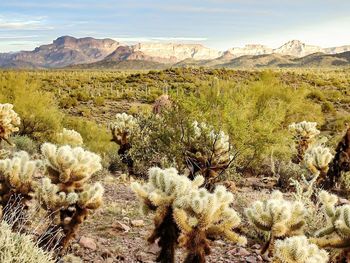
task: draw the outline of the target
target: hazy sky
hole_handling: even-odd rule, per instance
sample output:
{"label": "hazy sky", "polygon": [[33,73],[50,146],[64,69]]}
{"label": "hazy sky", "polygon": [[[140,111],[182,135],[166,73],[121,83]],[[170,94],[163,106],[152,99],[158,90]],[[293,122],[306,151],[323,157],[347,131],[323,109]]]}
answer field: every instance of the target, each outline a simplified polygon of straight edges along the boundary
{"label": "hazy sky", "polygon": [[98,38],[111,38],[129,43],[142,41],[191,42],[202,43],[210,47],[221,49],[253,43],[259,43],[277,47],[292,39],[298,39],[308,43],[326,47],[350,44],[350,0],[176,0],[71,0],[0,0],[0,52],[23,50],[30,50],[41,44],[51,43],[53,39],[63,35],[69,35],[77,37],[91,36]]}

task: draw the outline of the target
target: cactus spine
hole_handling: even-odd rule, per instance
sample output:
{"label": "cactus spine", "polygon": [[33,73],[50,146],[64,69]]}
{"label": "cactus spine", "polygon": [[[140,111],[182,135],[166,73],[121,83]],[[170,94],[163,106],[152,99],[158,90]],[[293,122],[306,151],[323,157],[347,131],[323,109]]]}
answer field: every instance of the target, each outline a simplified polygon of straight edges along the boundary
{"label": "cactus spine", "polygon": [[139,126],[137,120],[131,115],[124,113],[117,113],[115,119],[115,121],[109,125],[112,134],[112,138],[111,140],[119,145],[118,155],[121,157],[122,162],[127,164],[129,171],[129,173],[133,174],[133,161],[128,152],[132,146],[130,141],[131,135],[139,130]]}
{"label": "cactus spine", "polygon": [[[79,226],[86,218],[88,214],[99,207],[102,203],[103,187],[98,183],[90,186],[87,182],[93,174],[102,168],[100,156],[78,147],[62,146],[58,148],[54,144],[46,143],[42,145],[41,150],[44,157],[49,177],[41,179],[41,183],[36,190],[36,195],[43,207],[47,210],[54,220],[54,224],[50,226],[50,230],[46,233],[62,229],[65,236],[59,242],[65,250],[69,241],[75,234]],[[49,239],[49,237],[44,236],[40,245],[44,245]]]}
{"label": "cactus spine", "polygon": [[304,157],[305,153],[309,147],[314,141],[315,136],[316,136],[321,132],[316,128],[317,124],[316,122],[311,122],[303,121],[298,123],[293,123],[289,125],[289,129],[293,134],[294,139],[296,144],[297,155],[295,159],[295,163],[299,163],[304,160]]}
{"label": "cactus spine", "polygon": [[81,135],[77,131],[64,128],[62,132],[58,134],[57,135],[57,140],[59,144],[64,145],[69,144],[67,145],[76,146],[82,146],[83,144],[83,139]]}
{"label": "cactus spine", "polygon": [[311,241],[321,247],[326,248],[342,248],[343,252],[340,256],[339,262],[343,262],[347,257],[347,255],[350,251],[350,205],[335,206],[338,201],[338,197],[325,191],[321,191],[319,195],[319,199],[322,204],[323,211],[327,220],[328,224],[326,226],[315,233],[316,238],[311,239]]}
{"label": "cactus spine", "polygon": [[187,263],[205,262],[205,256],[210,253],[210,247],[208,242],[208,238],[223,237],[231,241],[243,245],[247,244],[245,237],[240,236],[233,231],[240,223],[240,218],[234,209],[229,207],[233,200],[233,195],[227,191],[224,186],[217,186],[212,194],[210,193],[204,188],[193,190],[188,194],[177,199],[174,203],[174,218],[181,231],[180,244],[186,248],[188,252],[184,262]]}
{"label": "cactus spine", "polygon": [[11,144],[9,140],[10,135],[14,132],[16,132],[20,129],[18,127],[20,124],[20,119],[16,112],[13,109],[13,105],[11,104],[5,103],[7,104],[0,104],[0,141],[4,140],[5,141],[10,144]]}
{"label": "cactus spine", "polygon": [[34,177],[37,171],[39,161],[30,160],[29,153],[22,151],[17,153],[16,153],[12,159],[8,159],[0,160],[0,206],[7,207],[7,209],[11,209],[13,207],[17,207],[16,203],[20,202],[24,209],[24,210],[18,208],[18,212],[21,213],[18,217],[20,221],[22,218],[22,214],[28,207],[28,202],[31,200],[35,185]]}
{"label": "cactus spine", "polygon": [[262,249],[262,253],[271,252],[275,239],[281,239],[295,235],[302,234],[305,223],[304,216],[305,218],[306,210],[301,202],[292,202],[284,200],[281,192],[276,191],[272,193],[271,198],[263,201],[257,201],[253,203],[251,207],[246,210],[246,214],[250,223],[259,230],[269,232],[269,240]]}
{"label": "cactus spine", "polygon": [[275,244],[273,263],[327,263],[329,258],[328,253],[324,250],[319,249],[316,245],[309,243],[308,239],[304,236],[296,236],[294,237],[287,238],[284,240],[277,240]]}
{"label": "cactus spine", "polygon": [[[231,153],[232,147],[229,141],[229,136],[222,131],[216,132],[212,127],[208,126],[204,123],[198,123],[196,120],[192,125],[192,133],[187,144],[185,154],[185,160],[188,168],[189,168],[192,178],[197,172],[206,178],[206,187],[210,190],[212,190],[214,184],[218,178],[231,164],[233,160]],[[204,142],[207,146],[202,147]]]}
{"label": "cactus spine", "polygon": [[148,170],[149,178],[147,183],[143,185],[134,182],[131,186],[133,190],[141,200],[142,204],[142,210],[146,213],[149,211],[155,211],[154,223],[155,227],[153,232],[148,241],[153,244],[159,237],[158,245],[162,248],[156,262],[163,262],[161,263],[170,262],[168,263],[175,262],[174,260],[175,248],[179,234],[179,230],[173,216],[173,209],[172,205],[176,198],[184,195],[193,189],[197,189],[204,181],[203,177],[198,177],[193,181],[192,181],[185,177],[179,175],[176,169],[172,168],[162,170],[162,169],[155,167]]}

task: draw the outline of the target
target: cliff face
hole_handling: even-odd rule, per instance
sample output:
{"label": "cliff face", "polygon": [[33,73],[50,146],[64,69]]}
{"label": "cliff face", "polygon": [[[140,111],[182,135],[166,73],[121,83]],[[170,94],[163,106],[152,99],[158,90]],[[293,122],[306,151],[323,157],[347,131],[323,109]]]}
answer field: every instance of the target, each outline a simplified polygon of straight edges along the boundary
{"label": "cliff face", "polygon": [[11,65],[31,64],[34,67],[64,67],[68,65],[96,62],[103,59],[112,52],[119,46],[119,43],[110,39],[103,39],[99,40],[92,38],[85,38],[77,39],[69,36],[65,36],[54,40],[52,44],[44,45],[36,48],[32,51],[24,51],[15,53],[7,54],[7,56],[0,54],[0,65],[6,66],[6,64]]}
{"label": "cliff face", "polygon": [[131,47],[134,52],[141,52],[147,56],[152,57],[156,57],[164,59],[168,59],[172,62],[177,62],[188,58],[192,58],[197,60],[206,59],[213,59],[221,56],[223,52],[208,48],[202,45],[198,44],[190,44],[160,43],[140,43]]}
{"label": "cliff face", "polygon": [[[226,51],[220,51],[206,47],[200,44],[160,43],[139,43],[135,45],[129,45],[123,44],[111,39],[96,39],[89,37],[79,39],[68,36],[64,36],[56,39],[51,44],[39,46],[32,51],[24,51],[13,53],[0,53],[0,67],[31,68],[57,68],[81,64],[89,64],[97,62],[102,62],[98,64],[132,61],[129,64],[133,61],[139,61],[157,63],[168,64],[185,64],[191,61],[190,64],[205,64],[214,65],[228,62],[235,58],[246,56],[251,60],[259,59],[265,61],[267,57],[258,57],[264,55],[274,55],[289,56],[300,58],[314,53],[335,54],[350,51],[350,45],[346,46],[326,48],[322,48],[317,46],[308,45],[297,40],[293,40],[286,43],[280,47],[275,49],[262,45],[258,44],[232,48]],[[280,57],[275,57],[279,61]],[[241,58],[245,61],[247,58]]]}

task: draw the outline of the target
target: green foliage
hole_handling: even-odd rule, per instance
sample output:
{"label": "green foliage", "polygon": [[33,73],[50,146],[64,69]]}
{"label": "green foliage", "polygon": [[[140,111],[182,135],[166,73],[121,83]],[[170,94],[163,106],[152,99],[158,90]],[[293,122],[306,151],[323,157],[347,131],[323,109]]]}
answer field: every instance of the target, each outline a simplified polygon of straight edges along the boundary
{"label": "green foliage", "polygon": [[320,105],[310,102],[306,97],[308,89],[301,87],[297,89],[293,89],[282,83],[270,72],[262,72],[260,80],[246,84],[236,84],[232,82],[216,80],[212,82],[208,82],[200,87],[198,93],[189,95],[179,96],[178,103],[185,108],[188,113],[187,119],[193,116],[200,119],[204,119],[227,132],[231,137],[233,145],[239,152],[241,165],[250,165],[256,168],[259,163],[273,152],[277,158],[289,159],[291,154],[289,146],[291,142],[288,136],[287,125],[293,121],[299,121],[305,119],[322,122],[323,118]]}
{"label": "green foliage", "polygon": [[14,110],[21,116],[21,124],[19,134],[28,136],[41,141],[50,139],[61,127],[62,114],[59,110],[52,94],[40,90],[38,83],[29,79],[26,74],[17,72],[12,74],[12,72],[5,75],[0,75],[0,102],[8,102],[14,104]]}
{"label": "green foliage", "polygon": [[16,151],[23,151],[27,152],[31,155],[37,153],[38,147],[37,143],[31,138],[27,136],[23,135],[25,136],[16,135],[11,138],[11,141],[15,146]]}
{"label": "green foliage", "polygon": [[96,124],[94,121],[85,120],[77,117],[66,116],[63,121],[63,125],[67,128],[72,129],[80,133],[83,138],[85,146],[91,151],[100,153],[103,155],[111,151],[116,151],[114,144],[110,142],[111,138],[110,134],[107,128],[101,125]]}
{"label": "green foliage", "polygon": [[64,96],[60,99],[59,104],[59,106],[63,108],[67,108],[66,109],[77,106],[78,104],[78,100],[74,97],[68,96]]}

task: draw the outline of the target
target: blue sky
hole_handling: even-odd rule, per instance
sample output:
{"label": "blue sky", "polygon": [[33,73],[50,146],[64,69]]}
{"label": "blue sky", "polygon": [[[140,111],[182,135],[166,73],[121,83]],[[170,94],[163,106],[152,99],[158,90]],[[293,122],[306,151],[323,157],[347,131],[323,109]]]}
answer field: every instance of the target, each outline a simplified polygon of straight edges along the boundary
{"label": "blue sky", "polygon": [[63,35],[69,35],[77,37],[91,36],[98,38],[111,38],[128,43],[151,41],[156,42],[162,41],[169,42],[191,42],[202,43],[210,47],[223,50],[231,47],[254,43],[266,44],[272,47],[278,47],[288,40],[295,39],[325,47],[350,44],[350,0],[197,0],[88,0],[84,1],[78,0],[0,0],[0,52],[23,50],[30,50],[41,44],[51,43],[53,39]]}

